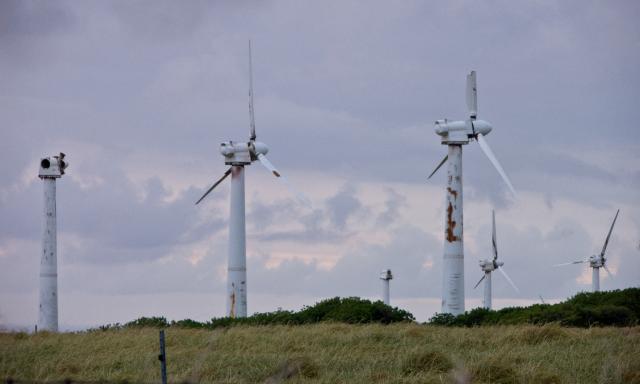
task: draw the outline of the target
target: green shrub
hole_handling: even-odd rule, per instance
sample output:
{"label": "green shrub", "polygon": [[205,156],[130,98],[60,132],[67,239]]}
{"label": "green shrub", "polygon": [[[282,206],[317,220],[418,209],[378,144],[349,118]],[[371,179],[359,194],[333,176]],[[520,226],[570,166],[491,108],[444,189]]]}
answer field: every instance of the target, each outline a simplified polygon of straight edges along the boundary
{"label": "green shrub", "polygon": [[127,323],[126,322],[125,327],[149,327],[162,328],[170,326],[165,317],[142,317]]}
{"label": "green shrub", "polygon": [[471,327],[481,325],[500,325],[533,324],[540,325],[552,323],[556,323],[566,326],[580,327],[603,326],[630,326],[637,325],[640,318],[640,288],[629,288],[624,290],[617,290],[605,292],[580,293],[564,302],[552,305],[544,304],[538,304],[527,307],[510,307],[495,311],[482,308],[477,308],[456,316],[449,314],[437,314],[429,319],[429,324],[435,325]]}

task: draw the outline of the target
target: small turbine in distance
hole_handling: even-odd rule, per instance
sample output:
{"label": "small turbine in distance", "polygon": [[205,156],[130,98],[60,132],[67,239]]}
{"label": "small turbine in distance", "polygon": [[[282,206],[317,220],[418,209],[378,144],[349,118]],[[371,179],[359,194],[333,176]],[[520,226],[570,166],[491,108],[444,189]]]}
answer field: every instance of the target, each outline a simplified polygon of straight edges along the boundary
{"label": "small turbine in distance", "polygon": [[491,260],[486,259],[479,261],[479,264],[484,273],[482,277],[474,287],[474,290],[484,280],[485,282],[484,291],[483,308],[492,309],[492,296],[491,275],[492,271],[497,270],[501,272],[512,287],[513,287],[517,293],[519,290],[503,269],[504,262],[498,260],[495,218],[495,211],[492,211],[492,239],[493,259]]}
{"label": "small turbine in distance", "polygon": [[381,272],[380,277],[383,283],[383,300],[384,304],[389,305],[390,305],[390,280],[394,279],[393,278],[393,275],[390,269],[386,269]]}
{"label": "small turbine in distance", "polygon": [[557,264],[553,266],[562,266],[575,264],[579,264],[589,262],[590,266],[592,269],[592,291],[597,293],[600,289],[599,272],[599,268],[604,268],[607,273],[612,276],[610,272],[606,266],[606,261],[605,254],[611,234],[617,219],[619,213],[619,209],[618,209],[604,243],[602,250],[599,255],[593,255],[586,259],[567,263]]}
{"label": "small turbine in distance", "polygon": [[249,42],[249,97],[250,137],[248,142],[239,142],[229,141],[221,143],[220,150],[225,160],[225,164],[230,166],[219,180],[212,185],[196,203],[198,204],[226,178],[231,174],[228,261],[227,292],[227,317],[247,317],[247,284],[246,261],[245,196],[244,167],[257,160],[274,175],[284,181],[287,187],[306,205],[310,205],[307,199],[300,193],[296,191],[266,157],[268,150],[266,144],[256,141],[255,121],[253,99],[251,48],[251,42]]}

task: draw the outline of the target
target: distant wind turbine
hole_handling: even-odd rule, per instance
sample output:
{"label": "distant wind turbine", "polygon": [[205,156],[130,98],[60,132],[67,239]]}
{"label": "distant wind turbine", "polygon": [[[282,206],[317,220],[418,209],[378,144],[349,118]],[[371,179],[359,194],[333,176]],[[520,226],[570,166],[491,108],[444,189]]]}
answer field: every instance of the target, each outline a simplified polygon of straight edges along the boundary
{"label": "distant wind turbine", "polygon": [[486,259],[479,262],[480,267],[484,273],[482,277],[474,287],[474,290],[483,280],[485,281],[484,290],[484,295],[483,304],[484,308],[491,309],[492,307],[492,297],[491,272],[498,269],[517,293],[519,290],[504,270],[503,268],[504,262],[498,260],[497,242],[496,235],[495,216],[495,212],[492,210],[492,241],[493,259],[491,260]]}
{"label": "distant wind turbine", "polygon": [[380,279],[382,280],[383,284],[383,301],[386,305],[390,305],[390,280],[394,279],[390,269],[386,269],[381,272]]}
{"label": "distant wind turbine", "polygon": [[575,264],[579,264],[589,262],[590,266],[592,269],[592,291],[595,292],[600,291],[599,269],[604,268],[607,273],[612,276],[610,272],[606,266],[606,261],[605,254],[611,234],[617,219],[619,213],[619,209],[618,209],[605,240],[602,250],[599,255],[593,255],[586,259],[567,263],[557,264],[554,266],[562,266]]}

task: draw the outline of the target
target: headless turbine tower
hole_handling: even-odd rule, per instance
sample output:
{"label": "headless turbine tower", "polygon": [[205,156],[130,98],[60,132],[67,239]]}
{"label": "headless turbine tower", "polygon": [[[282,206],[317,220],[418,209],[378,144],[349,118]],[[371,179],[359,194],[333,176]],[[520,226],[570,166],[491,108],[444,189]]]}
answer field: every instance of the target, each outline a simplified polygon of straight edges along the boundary
{"label": "headless turbine tower", "polygon": [[517,292],[519,292],[519,290],[503,269],[504,262],[497,260],[498,256],[496,235],[495,216],[495,212],[492,210],[492,239],[493,259],[491,260],[486,259],[479,261],[479,265],[484,273],[482,277],[474,287],[475,290],[483,280],[485,281],[484,292],[483,307],[487,309],[492,309],[492,301],[491,272],[499,269],[506,279]]}
{"label": "headless turbine tower", "polygon": [[616,214],[612,223],[604,244],[602,250],[599,255],[593,255],[586,259],[572,262],[568,263],[564,263],[555,265],[556,266],[561,266],[589,262],[590,266],[592,269],[592,291],[597,293],[600,289],[599,272],[599,268],[604,268],[607,273],[612,276],[610,272],[606,266],[606,261],[605,254],[608,243],[613,229],[619,213],[619,208]]}
{"label": "headless turbine tower", "polygon": [[386,269],[381,272],[380,279],[382,280],[383,284],[383,300],[384,304],[389,305],[390,305],[390,280],[394,279],[390,269]]}
{"label": "headless turbine tower", "polygon": [[[231,174],[228,261],[227,292],[227,301],[226,314],[230,317],[247,317],[247,290],[246,257],[245,208],[244,167],[257,160],[275,176],[283,180],[289,189],[293,188],[265,156],[268,152],[268,147],[263,143],[256,141],[253,99],[251,49],[251,45],[249,41],[249,104],[250,126],[250,138],[248,142],[237,142],[229,141],[221,143],[220,150],[225,159],[225,164],[230,166],[220,179],[213,184],[195,204],[199,203],[227,177]],[[308,205],[308,200],[298,192],[293,191],[301,201]]]}
{"label": "headless turbine tower", "polygon": [[466,98],[469,116],[466,121],[449,121],[445,119],[435,121],[435,132],[442,137],[441,143],[448,146],[448,153],[431,174],[429,178],[446,162],[447,166],[446,210],[444,252],[443,259],[442,302],[441,313],[462,314],[465,309],[464,296],[463,214],[462,173],[462,146],[475,139],[515,196],[515,191],[509,179],[484,138],[492,129],[490,123],[477,119],[477,97],[476,74],[473,70],[467,77]]}
{"label": "headless turbine tower", "polygon": [[69,164],[64,160],[65,154],[61,153],[57,156],[41,159],[39,173],[39,177],[43,180],[44,204],[44,217],[42,249],[40,268],[40,282],[38,330],[58,332],[58,301],[57,278],[57,243],[56,188],[56,179],[61,177]]}

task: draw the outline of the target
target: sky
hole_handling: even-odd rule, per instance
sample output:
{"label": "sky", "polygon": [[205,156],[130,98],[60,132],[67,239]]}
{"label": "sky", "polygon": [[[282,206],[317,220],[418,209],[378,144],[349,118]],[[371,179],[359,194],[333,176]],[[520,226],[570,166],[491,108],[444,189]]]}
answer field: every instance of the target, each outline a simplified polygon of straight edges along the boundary
{"label": "sky", "polygon": [[248,40],[252,41],[257,139],[269,145],[268,159],[313,203],[308,207],[296,200],[283,183],[256,162],[246,168],[246,212],[249,313],[301,308],[326,298],[356,296],[377,300],[382,295],[381,269],[392,269],[391,302],[425,321],[440,309],[444,231],[445,171],[426,179],[447,151],[434,131],[435,119],[466,119],[465,78],[470,69],[478,72],[478,116],[494,125],[487,140],[519,193],[514,197],[474,141],[463,148],[465,284],[467,310],[481,305],[482,288],[472,289],[482,274],[477,260],[491,256],[491,210],[495,208],[499,257],[520,291],[513,290],[499,273],[493,280],[494,308],[559,301],[590,288],[591,272],[586,264],[552,267],[599,253],[617,208],[621,211],[607,251],[609,274],[601,273],[602,290],[640,286],[640,129],[640,75],[640,3],[633,1],[450,1],[446,2],[326,1],[23,1],[0,1],[0,301],[0,327],[31,329],[37,321],[39,261],[43,221],[42,181],[37,177],[40,158],[65,152],[70,165],[65,176],[57,180],[59,309],[61,329],[78,329],[148,316],[202,320],[224,316],[229,196],[228,179],[196,207],[195,200],[227,170],[218,146],[220,142],[249,139],[248,90]]}

